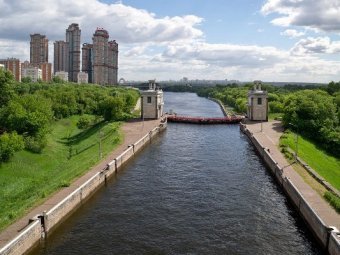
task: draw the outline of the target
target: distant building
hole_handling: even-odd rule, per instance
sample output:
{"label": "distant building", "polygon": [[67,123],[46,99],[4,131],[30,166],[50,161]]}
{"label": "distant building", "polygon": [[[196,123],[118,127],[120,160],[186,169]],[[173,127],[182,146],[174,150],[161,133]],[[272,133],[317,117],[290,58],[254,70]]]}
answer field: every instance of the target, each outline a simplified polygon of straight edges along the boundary
{"label": "distant building", "polygon": [[42,70],[40,68],[36,67],[26,67],[25,69],[24,67],[22,71],[23,77],[30,77],[32,82],[36,82],[40,79],[42,79]]}
{"label": "distant building", "polygon": [[247,115],[249,120],[260,121],[268,121],[268,95],[267,91],[263,91],[261,88],[261,81],[254,81],[254,88],[248,92],[248,102]]}
{"label": "distant building", "polygon": [[82,71],[88,73],[90,82],[102,85],[112,85],[117,84],[118,80],[118,45],[115,40],[109,42],[109,34],[105,29],[101,28],[97,28],[93,36],[93,44],[83,44],[82,51],[83,55],[82,60]]}
{"label": "distant building", "polygon": [[19,59],[13,58],[8,58],[6,59],[0,59],[0,64],[4,66],[5,69],[11,72],[14,76],[15,80],[20,82],[21,80],[21,64]]}
{"label": "distant building", "polygon": [[149,80],[149,90],[143,91],[141,93],[141,118],[144,119],[157,119],[162,117],[164,113],[163,110],[164,104],[163,95],[163,91],[159,89],[156,88],[156,85],[155,80]]}
{"label": "distant building", "polygon": [[81,31],[78,24],[74,23],[72,23],[66,30],[66,42],[68,45],[68,69],[67,69],[69,76],[69,81],[76,82],[77,82],[77,77],[79,71],[80,73],[80,56],[81,52],[80,49],[80,45]]}
{"label": "distant building", "polygon": [[107,58],[108,64],[107,62],[108,70],[108,83],[109,85],[113,85],[117,84],[118,76],[118,45],[116,41],[114,40],[108,42],[108,60]]}
{"label": "distant building", "polygon": [[108,83],[108,70],[107,66],[108,60],[108,41],[109,35],[107,31],[101,28],[97,28],[93,36],[93,64],[92,62],[93,68],[93,83],[99,84],[102,85],[107,85]]}
{"label": "distant building", "polygon": [[48,62],[48,40],[45,35],[37,34],[31,34],[30,37],[31,37],[30,46],[30,63],[31,63],[37,66],[42,63]]}
{"label": "distant building", "polygon": [[93,68],[92,64],[93,62],[93,44],[84,43],[82,49],[82,72],[84,72],[88,74],[88,81],[89,83],[93,83]]}
{"label": "distant building", "polygon": [[66,71],[68,70],[69,58],[68,60],[69,52],[68,43],[67,43],[64,41],[55,41],[54,44],[54,73],[61,71]]}
{"label": "distant building", "polygon": [[79,72],[78,75],[77,79],[79,84],[84,83],[88,83],[88,74],[84,72]]}
{"label": "distant building", "polygon": [[52,78],[52,64],[50,63],[41,63],[39,66],[42,72],[42,80],[46,82],[50,82]]}
{"label": "distant building", "polygon": [[62,80],[67,82],[69,80],[68,73],[68,72],[63,71],[59,71],[55,73],[55,76],[58,77]]}

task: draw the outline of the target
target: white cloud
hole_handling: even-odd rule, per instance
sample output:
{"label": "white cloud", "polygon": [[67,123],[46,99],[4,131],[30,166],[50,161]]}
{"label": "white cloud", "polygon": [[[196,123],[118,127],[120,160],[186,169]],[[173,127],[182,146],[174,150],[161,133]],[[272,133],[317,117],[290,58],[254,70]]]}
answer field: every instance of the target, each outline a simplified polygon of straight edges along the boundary
{"label": "white cloud", "polygon": [[306,32],[298,32],[297,30],[291,29],[286,29],[285,31],[280,33],[281,35],[291,38],[295,38],[300,37],[306,34],[304,33]]}
{"label": "white cloud", "polygon": [[334,41],[332,42],[329,37],[319,37],[315,38],[311,37],[307,37],[309,38],[302,39],[297,42],[291,50],[292,53],[296,55],[315,54],[331,54],[340,53],[340,41]]}
{"label": "white cloud", "polygon": [[[60,40],[65,39],[65,29],[72,23],[79,23],[82,30],[82,42],[91,42],[96,27],[102,27],[108,30],[110,37],[119,43],[119,77],[123,77],[128,80],[146,80],[151,78],[164,79],[178,79],[184,77],[203,79],[226,79],[251,80],[256,79],[278,81],[299,81],[326,82],[339,79],[340,67],[340,62],[323,60],[321,55],[339,52],[339,43],[323,37],[319,38],[308,38],[300,41],[289,51],[270,46],[246,45],[241,45],[226,43],[217,44],[207,43],[200,25],[204,20],[200,17],[192,15],[160,17],[146,10],[139,9],[119,3],[109,4],[103,3],[96,0],[46,0],[42,1],[34,0],[25,1],[19,0],[0,0],[0,58],[17,57],[23,60],[29,59],[29,34],[38,33],[45,34],[50,40],[50,46],[54,40]],[[290,15],[286,9],[296,10],[295,6],[301,2],[306,2],[299,0],[290,0],[291,6],[282,6],[283,0],[267,1],[263,12],[268,13],[277,12],[284,16]],[[285,32],[297,36],[300,32]],[[50,47],[50,62],[52,62],[51,56],[53,52]],[[316,28],[310,26],[305,29]]]}
{"label": "white cloud", "polygon": [[202,31],[195,27],[202,22],[202,18],[192,15],[157,18],[156,15],[145,10],[135,8],[118,3],[110,4],[102,3],[96,0],[80,0],[76,1],[62,0],[58,1],[52,0],[46,0],[42,1],[38,0],[23,1],[19,0],[4,0],[0,2],[0,33],[2,38],[10,39],[25,40],[29,40],[29,33],[39,33],[46,34],[50,40],[64,39],[65,35],[65,29],[72,23],[79,23],[82,30],[82,36],[86,41],[90,41],[96,27],[102,27],[108,30],[111,36],[120,42],[128,43],[141,42],[160,42],[192,39],[197,38],[203,35]]}
{"label": "white cloud", "polygon": [[299,26],[325,31],[333,31],[340,32],[340,0],[266,0],[265,4],[261,7],[261,12],[266,15],[273,13],[279,14],[279,17],[273,19],[272,22],[273,24],[281,26]]}

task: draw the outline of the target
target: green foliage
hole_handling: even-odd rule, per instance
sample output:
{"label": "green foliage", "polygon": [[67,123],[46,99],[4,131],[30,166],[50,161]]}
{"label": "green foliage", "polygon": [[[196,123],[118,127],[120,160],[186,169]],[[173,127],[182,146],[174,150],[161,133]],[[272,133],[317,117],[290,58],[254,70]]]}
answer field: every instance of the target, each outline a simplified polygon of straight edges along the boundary
{"label": "green foliage", "polygon": [[100,112],[106,121],[107,120],[121,120],[123,117],[124,108],[125,104],[121,98],[117,97],[109,97],[104,100],[101,103],[99,107],[100,107]]}
{"label": "green foliage", "polygon": [[33,136],[29,136],[25,137],[24,142],[25,140],[25,148],[30,151],[36,153],[41,153],[44,148],[47,144],[47,142],[46,133],[42,132],[38,133]]}
{"label": "green foliage", "polygon": [[[79,114],[85,114],[96,115],[99,119],[102,115],[107,120],[124,120],[131,117],[131,111],[136,103],[139,95],[137,90],[113,87],[106,87],[89,84],[78,85],[59,83],[15,83],[11,73],[0,70],[0,89],[2,89],[0,96],[0,131],[16,132],[24,137],[26,149],[40,154],[47,143],[46,136],[50,130],[51,124],[53,120],[60,119]],[[87,125],[85,118],[80,125],[84,127]],[[56,81],[60,82],[57,77]]]}
{"label": "green foliage", "polygon": [[21,82],[24,83],[31,83],[32,81],[31,77],[22,77]]}
{"label": "green foliage", "polygon": [[64,82],[59,76],[55,76],[52,78],[52,82],[55,83],[63,83]]}
{"label": "green foliage", "polygon": [[80,117],[77,123],[77,127],[80,129],[85,129],[89,127],[93,122],[94,120],[92,116],[86,115],[84,115]]}
{"label": "green foliage", "polygon": [[15,152],[23,149],[24,148],[24,144],[22,136],[18,135],[15,131],[11,133],[5,133],[1,135],[0,136],[0,162],[4,162],[9,161],[10,157],[12,157],[14,153]]}
{"label": "green foliage", "polygon": [[334,194],[328,191],[326,191],[324,195],[324,197],[339,214],[340,212],[340,198],[338,197]]}
{"label": "green foliage", "polygon": [[6,105],[12,97],[14,92],[13,91],[12,85],[14,82],[14,77],[12,73],[8,71],[1,69],[0,70],[0,106]]}
{"label": "green foliage", "polygon": [[303,91],[299,91],[292,94],[287,97],[284,104],[284,112],[283,121],[286,126],[292,125],[297,132],[311,138],[323,146],[327,150],[335,155],[340,155],[340,131],[339,122],[337,114],[337,108],[331,95],[330,97],[326,92],[319,90],[314,91],[310,90],[305,90]]}

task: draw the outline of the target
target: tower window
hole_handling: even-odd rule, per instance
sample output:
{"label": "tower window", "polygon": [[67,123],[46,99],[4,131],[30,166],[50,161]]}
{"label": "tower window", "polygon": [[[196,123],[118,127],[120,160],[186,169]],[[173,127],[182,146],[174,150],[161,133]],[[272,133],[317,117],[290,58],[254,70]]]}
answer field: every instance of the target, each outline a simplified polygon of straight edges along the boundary
{"label": "tower window", "polygon": [[258,98],[257,100],[257,104],[260,105],[262,105],[262,98]]}
{"label": "tower window", "polygon": [[147,97],[147,103],[151,103],[152,98],[151,97]]}

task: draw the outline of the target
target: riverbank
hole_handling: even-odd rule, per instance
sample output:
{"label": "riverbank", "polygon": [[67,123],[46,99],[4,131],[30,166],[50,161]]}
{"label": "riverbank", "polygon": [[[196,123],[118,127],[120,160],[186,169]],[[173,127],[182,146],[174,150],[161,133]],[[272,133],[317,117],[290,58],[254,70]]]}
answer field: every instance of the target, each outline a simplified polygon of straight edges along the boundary
{"label": "riverbank", "polygon": [[340,233],[337,231],[332,231],[331,227],[335,227],[340,230],[340,215],[315,191],[311,188],[293,168],[280,152],[278,147],[280,137],[283,132],[282,124],[278,121],[271,121],[262,123],[248,122],[241,126],[241,130],[249,137],[259,153],[266,163],[279,183],[282,185],[283,189],[306,222],[323,247],[328,250],[329,254],[340,254]]}
{"label": "riverbank", "polygon": [[[131,156],[140,149],[145,142],[151,139],[152,131],[161,125],[160,120],[138,121],[137,120],[124,123],[121,129],[124,136],[124,140],[121,145],[108,156],[100,163],[94,167],[84,175],[75,181],[68,187],[66,187],[56,193],[39,206],[31,210],[29,213],[0,233],[0,247],[3,247],[20,234],[27,234],[28,238],[35,238],[39,241],[41,234],[45,232],[38,229],[42,227],[37,223],[41,219],[37,219],[37,215],[42,215],[43,212],[49,212],[68,197],[76,192],[79,188],[92,181],[99,173],[103,173],[103,170],[114,171]],[[22,248],[19,253],[18,250],[4,250],[0,248],[0,254],[20,254],[27,250],[34,243],[28,242],[24,245],[21,241],[18,245]],[[91,195],[95,188],[91,187],[92,189],[85,194],[81,194],[80,199],[81,200],[91,193]],[[26,233],[28,226],[34,227],[34,231],[31,233]],[[134,144],[139,146],[130,146]],[[102,178],[99,182],[104,181]],[[144,141],[140,139],[145,138]],[[28,223],[33,222],[32,225]]]}

